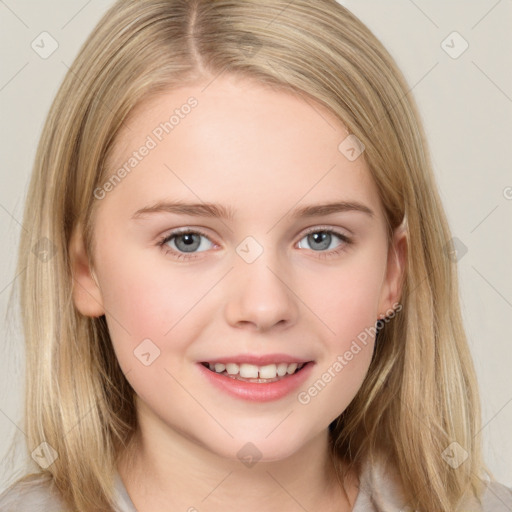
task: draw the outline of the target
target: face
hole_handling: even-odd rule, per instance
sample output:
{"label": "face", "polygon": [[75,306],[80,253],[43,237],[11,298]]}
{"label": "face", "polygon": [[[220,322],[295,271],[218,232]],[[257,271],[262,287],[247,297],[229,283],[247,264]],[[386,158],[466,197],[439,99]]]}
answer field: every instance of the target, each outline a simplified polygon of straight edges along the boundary
{"label": "face", "polygon": [[85,315],[96,316],[105,314],[114,348],[123,372],[135,391],[140,423],[155,432],[177,435],[216,454],[233,459],[249,441],[257,447],[264,461],[287,457],[321,434],[352,400],[364,380],[373,353],[373,327],[380,314],[389,313],[399,295],[401,240],[396,237],[388,244],[385,219],[377,190],[363,157],[337,148],[348,134],[344,126],[320,104],[246,80],[219,77],[205,89],[205,83],[176,89],[139,105],[120,134],[110,162],[113,178],[95,191],[97,206],[94,228],[94,269],[89,269],[78,234],[73,237],[71,249],[76,286],[74,292],[75,305]]}

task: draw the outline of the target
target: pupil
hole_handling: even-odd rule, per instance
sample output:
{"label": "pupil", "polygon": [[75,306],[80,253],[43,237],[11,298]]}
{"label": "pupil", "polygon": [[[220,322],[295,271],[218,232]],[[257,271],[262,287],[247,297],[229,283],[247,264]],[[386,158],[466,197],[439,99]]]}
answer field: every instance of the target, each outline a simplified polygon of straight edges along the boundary
{"label": "pupil", "polygon": [[179,250],[185,252],[192,252],[198,248],[200,244],[200,235],[192,233],[186,233],[188,234],[183,234],[176,238],[175,243]]}
{"label": "pupil", "polygon": [[[331,238],[331,234],[326,232],[318,232],[310,235],[308,241],[314,250],[319,250],[328,248],[330,244]],[[313,246],[317,243],[317,247]]]}

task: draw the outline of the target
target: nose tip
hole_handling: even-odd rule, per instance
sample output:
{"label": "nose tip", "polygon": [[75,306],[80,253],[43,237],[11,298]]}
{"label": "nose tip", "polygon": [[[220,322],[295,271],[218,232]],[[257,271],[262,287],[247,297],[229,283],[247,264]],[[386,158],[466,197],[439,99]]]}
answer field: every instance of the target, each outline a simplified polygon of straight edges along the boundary
{"label": "nose tip", "polygon": [[274,327],[282,326],[287,325],[288,321],[284,319],[280,319],[275,322],[273,321],[263,312],[258,316],[250,320],[240,320],[236,322],[236,326],[242,328],[246,327],[253,330],[258,331],[266,331]]}
{"label": "nose tip", "polygon": [[229,298],[226,305],[225,312],[226,319],[229,324],[238,328],[244,327],[262,331],[278,327],[282,327],[293,324],[296,320],[298,315],[298,310],[294,295],[286,284],[284,279],[274,272],[262,259],[249,265],[244,263],[239,272],[232,276],[231,287],[228,291]]}

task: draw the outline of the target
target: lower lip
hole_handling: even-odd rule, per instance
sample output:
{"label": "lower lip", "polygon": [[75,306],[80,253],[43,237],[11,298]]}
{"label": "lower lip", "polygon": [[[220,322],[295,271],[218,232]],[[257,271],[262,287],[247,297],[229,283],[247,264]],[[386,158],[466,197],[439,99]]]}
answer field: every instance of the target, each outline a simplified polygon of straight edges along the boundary
{"label": "lower lip", "polygon": [[234,397],[249,401],[262,402],[266,402],[280,399],[286,396],[298,388],[308,378],[311,373],[314,362],[308,362],[298,372],[271,383],[254,383],[237,380],[212,371],[208,369],[202,364],[198,363],[200,372],[207,378],[209,382],[221,390]]}

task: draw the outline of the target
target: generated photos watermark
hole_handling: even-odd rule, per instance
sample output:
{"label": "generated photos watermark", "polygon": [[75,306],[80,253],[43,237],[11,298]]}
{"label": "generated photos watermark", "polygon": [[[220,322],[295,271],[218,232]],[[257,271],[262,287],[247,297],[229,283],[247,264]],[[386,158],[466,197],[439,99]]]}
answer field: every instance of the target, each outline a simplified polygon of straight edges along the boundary
{"label": "generated photos watermark", "polygon": [[401,303],[395,303],[392,308],[386,312],[386,316],[382,319],[377,320],[374,326],[368,327],[361,331],[351,343],[350,347],[343,354],[337,355],[336,359],[316,381],[307,389],[298,393],[297,398],[300,404],[306,405],[322,391],[361,351],[368,343],[368,340],[373,338],[377,333],[385,324],[390,322],[403,307]]}
{"label": "generated photos watermark", "polygon": [[186,103],[175,109],[173,113],[168,120],[162,122],[152,130],[151,134],[147,136],[145,142],[124,162],[102,186],[95,188],[93,194],[96,199],[100,200],[104,199],[109,192],[115,189],[116,186],[138,166],[143,159],[151,153],[165,138],[169,134],[186,118],[199,103],[195,97],[189,97]]}

